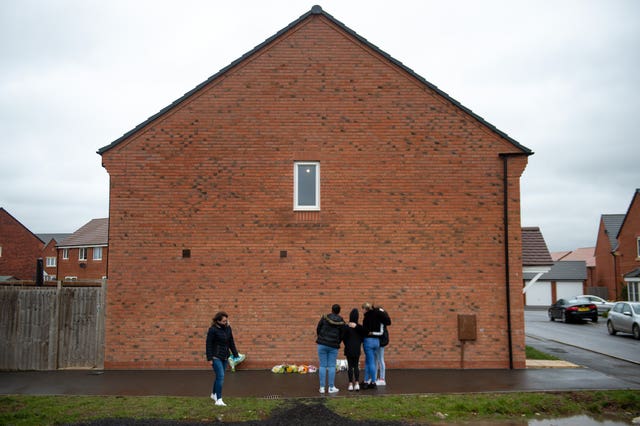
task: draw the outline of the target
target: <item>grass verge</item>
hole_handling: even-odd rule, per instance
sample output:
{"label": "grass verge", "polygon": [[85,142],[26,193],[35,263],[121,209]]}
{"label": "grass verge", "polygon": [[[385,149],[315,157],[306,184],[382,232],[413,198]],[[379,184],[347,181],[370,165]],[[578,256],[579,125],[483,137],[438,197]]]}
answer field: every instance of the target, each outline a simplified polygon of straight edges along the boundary
{"label": "grass verge", "polygon": [[[382,397],[368,396],[332,398],[323,399],[327,407],[341,416],[361,420],[393,420],[413,423],[456,422],[533,418],[537,416],[560,417],[582,414],[597,416],[605,415],[628,420],[640,414],[640,392],[628,390],[611,391],[478,394],[387,396]],[[164,397],[106,397],[84,396],[44,396],[18,395],[0,397],[0,424],[21,425],[46,425],[84,422],[108,418],[157,419],[198,422],[215,421],[232,422],[266,419],[278,408],[285,408],[292,400],[271,400],[256,398],[225,398],[230,407],[214,407],[211,400],[206,398]]]}

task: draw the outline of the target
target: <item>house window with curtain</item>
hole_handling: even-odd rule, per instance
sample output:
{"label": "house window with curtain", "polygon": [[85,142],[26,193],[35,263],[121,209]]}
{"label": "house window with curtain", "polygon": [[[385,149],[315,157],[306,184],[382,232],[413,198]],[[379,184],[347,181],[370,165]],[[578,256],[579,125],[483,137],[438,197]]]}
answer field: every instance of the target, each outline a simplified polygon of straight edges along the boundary
{"label": "house window with curtain", "polygon": [[299,211],[320,210],[320,162],[294,162],[294,210]]}
{"label": "house window with curtain", "polygon": [[93,250],[93,259],[94,261],[98,261],[102,260],[102,247],[94,247]]}

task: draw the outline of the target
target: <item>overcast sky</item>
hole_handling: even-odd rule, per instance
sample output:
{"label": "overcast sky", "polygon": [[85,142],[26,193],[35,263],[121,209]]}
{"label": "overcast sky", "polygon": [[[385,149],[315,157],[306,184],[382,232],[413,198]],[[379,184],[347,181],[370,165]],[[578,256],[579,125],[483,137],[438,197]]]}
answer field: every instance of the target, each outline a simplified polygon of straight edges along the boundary
{"label": "overcast sky", "polygon": [[636,188],[640,187],[640,0],[428,1],[348,0],[308,1],[237,1],[41,0],[1,0],[0,11],[0,205],[34,233],[73,232],[93,218],[108,217],[108,176],[96,151],[136,126],[319,4],[328,13],[535,153],[521,179],[522,226],[539,226],[551,251],[567,250],[594,245],[601,214],[625,214]]}

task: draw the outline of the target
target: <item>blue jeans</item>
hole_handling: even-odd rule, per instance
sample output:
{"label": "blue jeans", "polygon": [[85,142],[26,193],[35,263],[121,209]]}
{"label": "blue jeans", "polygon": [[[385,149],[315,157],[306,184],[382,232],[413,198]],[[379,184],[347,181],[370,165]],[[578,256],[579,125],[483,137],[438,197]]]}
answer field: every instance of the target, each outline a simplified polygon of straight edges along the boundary
{"label": "blue jeans", "polygon": [[338,353],[338,348],[335,348],[320,344],[318,344],[317,347],[320,367],[318,371],[319,375],[320,387],[324,388],[327,380],[325,376],[328,376],[328,387],[335,387],[336,362]]}
{"label": "blue jeans", "polygon": [[215,376],[214,385],[213,383],[212,393],[214,393],[218,399],[222,398],[222,388],[224,381],[224,376],[227,364],[227,360],[223,361],[217,358],[213,358],[212,366]]}
{"label": "blue jeans", "polygon": [[376,353],[379,347],[380,343],[379,339],[376,337],[366,337],[363,343],[363,347],[365,354],[365,378],[371,382],[375,383],[376,379]]}
{"label": "blue jeans", "polygon": [[379,373],[378,378],[384,380],[385,378],[385,370],[386,368],[384,360],[384,351],[385,347],[380,346],[376,353],[376,365],[378,369],[379,367]]}

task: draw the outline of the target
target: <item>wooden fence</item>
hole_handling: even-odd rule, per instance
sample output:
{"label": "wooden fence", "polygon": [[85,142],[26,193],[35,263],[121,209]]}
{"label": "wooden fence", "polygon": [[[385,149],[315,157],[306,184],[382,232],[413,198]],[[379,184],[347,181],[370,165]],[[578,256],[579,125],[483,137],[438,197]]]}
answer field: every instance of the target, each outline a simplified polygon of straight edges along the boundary
{"label": "wooden fence", "polygon": [[69,287],[63,287],[59,281],[54,287],[16,286],[0,286],[0,370],[52,370],[68,368],[91,368],[102,369],[104,365],[104,313],[106,290],[106,280],[100,284],[91,286],[82,286],[81,282]]}

